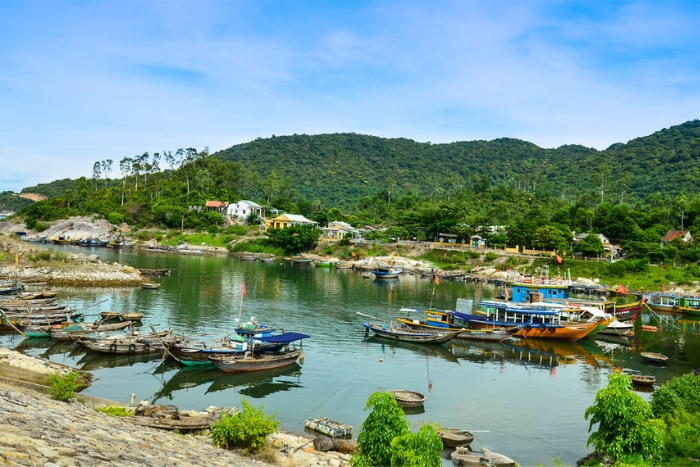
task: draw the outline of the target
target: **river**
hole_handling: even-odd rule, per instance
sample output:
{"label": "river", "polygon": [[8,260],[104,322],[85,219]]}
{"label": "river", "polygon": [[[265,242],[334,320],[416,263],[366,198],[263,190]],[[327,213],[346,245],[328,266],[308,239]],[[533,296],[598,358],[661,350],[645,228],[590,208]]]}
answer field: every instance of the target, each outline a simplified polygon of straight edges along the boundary
{"label": "river", "polygon": [[[493,297],[493,285],[443,281],[437,286],[430,279],[404,273],[399,280],[381,281],[364,278],[360,272],[293,264],[280,258],[276,263],[246,262],[232,256],[183,256],[143,252],[53,245],[56,249],[100,255],[103,261],[116,261],[142,268],[171,268],[172,275],[154,279],[162,285],[157,291],[138,288],[64,288],[59,298],[89,315],[108,310],[141,312],[158,328],[174,327],[179,333],[218,336],[232,331],[240,314],[245,322],[253,317],[269,326],[308,334],[303,362],[286,369],[242,375],[223,373],[214,368],[187,368],[172,360],[103,356],[70,344],[55,344],[49,339],[21,340],[18,336],[1,335],[0,344],[93,372],[95,380],[85,393],[129,404],[132,392],[138,400],[200,410],[212,406],[240,406],[241,395],[277,416],[285,430],[304,434],[304,420],[324,416],[353,426],[355,435],[366,415],[363,409],[370,394],[377,390],[410,389],[427,395],[423,412],[407,414],[411,425],[434,421],[445,427],[458,427],[475,433],[474,449],[486,447],[514,458],[522,465],[552,464],[555,456],[572,465],[591,450],[585,447],[589,428],[583,414],[616,366],[655,376],[658,384],[700,365],[699,323],[669,316],[643,315],[642,322],[660,326],[656,333],[641,331],[638,321],[636,336],[625,343],[586,339],[577,343],[525,340],[505,344],[461,343],[435,347],[385,342],[376,337],[366,338],[357,312],[384,318],[398,315],[400,307],[434,307],[453,309],[458,298]],[[642,349],[669,355],[669,367],[645,366],[639,354]],[[448,451],[444,451],[445,465],[450,465]],[[638,392],[647,401],[650,392]],[[244,281],[247,297],[241,299]]]}

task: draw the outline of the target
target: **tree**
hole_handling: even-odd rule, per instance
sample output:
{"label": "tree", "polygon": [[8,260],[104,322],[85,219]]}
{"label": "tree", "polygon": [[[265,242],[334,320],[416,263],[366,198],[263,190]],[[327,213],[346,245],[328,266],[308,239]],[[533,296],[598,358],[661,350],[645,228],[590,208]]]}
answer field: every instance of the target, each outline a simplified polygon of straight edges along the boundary
{"label": "tree", "polygon": [[580,252],[584,254],[584,256],[591,257],[596,257],[603,256],[605,252],[601,239],[597,235],[589,233],[589,234],[574,245],[574,251]]}
{"label": "tree", "polygon": [[620,191],[620,204],[624,203],[624,196],[626,192],[629,187],[630,183],[633,178],[633,174],[630,172],[623,172],[619,177],[617,181],[617,186]]}
{"label": "tree", "polygon": [[393,395],[386,392],[374,392],[368,399],[365,410],[372,410],[362,425],[357,439],[359,450],[352,457],[350,461],[354,467],[363,467],[388,466],[392,465],[392,441],[397,437],[410,433],[410,426],[405,414],[398,405]]}
{"label": "tree", "polygon": [[274,228],[268,229],[267,234],[270,242],[275,246],[279,246],[291,253],[298,253],[311,248],[317,243],[322,231],[311,225],[295,225],[287,228]]}
{"label": "tree", "polygon": [[599,167],[597,172],[592,175],[592,180],[596,185],[601,195],[601,204],[604,200],[604,196],[610,180],[611,174],[611,169],[605,164],[601,164]]}
{"label": "tree", "polygon": [[111,159],[107,159],[100,162],[102,175],[104,176],[105,182],[105,189],[107,189],[109,178],[110,173],[111,175],[113,162]]}
{"label": "tree", "polygon": [[664,439],[664,425],[662,421],[652,419],[652,412],[649,406],[641,397],[634,393],[630,376],[619,372],[610,374],[608,385],[597,392],[594,404],[585,410],[585,420],[590,419],[589,432],[596,423],[599,428],[588,437],[587,446],[592,445],[597,449],[616,460],[625,455],[640,455],[645,458],[649,458],[662,452]]}
{"label": "tree", "polygon": [[681,193],[678,197],[675,198],[674,203],[674,209],[678,214],[680,218],[681,226],[681,230],[684,230],[684,222],[686,214],[690,206],[690,202],[688,198],[685,193]]}

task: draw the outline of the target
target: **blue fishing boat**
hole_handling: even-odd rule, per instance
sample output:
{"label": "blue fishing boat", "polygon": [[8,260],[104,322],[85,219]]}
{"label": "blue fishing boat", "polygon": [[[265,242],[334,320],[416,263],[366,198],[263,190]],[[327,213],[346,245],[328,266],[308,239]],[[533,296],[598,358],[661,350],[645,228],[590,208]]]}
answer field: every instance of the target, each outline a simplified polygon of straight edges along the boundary
{"label": "blue fishing boat", "polygon": [[393,279],[397,278],[403,271],[401,266],[380,265],[371,271],[370,271],[375,277],[375,279]]}

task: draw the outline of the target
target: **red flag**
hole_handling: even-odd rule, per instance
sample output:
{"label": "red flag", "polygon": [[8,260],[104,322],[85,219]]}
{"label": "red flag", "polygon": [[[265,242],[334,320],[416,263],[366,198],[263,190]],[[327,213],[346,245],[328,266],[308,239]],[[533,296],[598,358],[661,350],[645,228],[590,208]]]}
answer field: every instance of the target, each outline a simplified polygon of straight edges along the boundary
{"label": "red flag", "polygon": [[246,297],[246,285],[245,280],[242,285],[242,293],[243,297]]}
{"label": "red flag", "polygon": [[559,255],[556,255],[556,259],[557,263],[561,264],[563,260]]}
{"label": "red flag", "polygon": [[434,275],[434,282],[435,284],[439,284],[440,282],[440,280],[438,276],[436,275]]}
{"label": "red flag", "polygon": [[628,294],[629,291],[621,284],[619,284],[617,290],[618,293],[627,294]]}

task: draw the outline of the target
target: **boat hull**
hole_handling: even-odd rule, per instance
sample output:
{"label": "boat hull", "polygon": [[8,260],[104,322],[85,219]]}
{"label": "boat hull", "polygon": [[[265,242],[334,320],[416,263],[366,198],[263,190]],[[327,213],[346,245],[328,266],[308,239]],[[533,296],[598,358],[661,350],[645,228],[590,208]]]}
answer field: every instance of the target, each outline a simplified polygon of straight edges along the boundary
{"label": "boat hull", "polygon": [[436,344],[442,344],[448,342],[456,337],[461,332],[460,330],[431,332],[425,331],[417,331],[409,328],[403,329],[398,329],[392,326],[385,328],[381,325],[370,323],[362,323],[365,329],[373,331],[376,336],[398,341],[419,343]]}
{"label": "boat hull", "polygon": [[246,357],[242,358],[232,357],[209,357],[210,361],[220,369],[225,372],[243,372],[260,371],[278,368],[294,364],[303,352],[299,349],[281,354],[263,355],[259,357]]}

